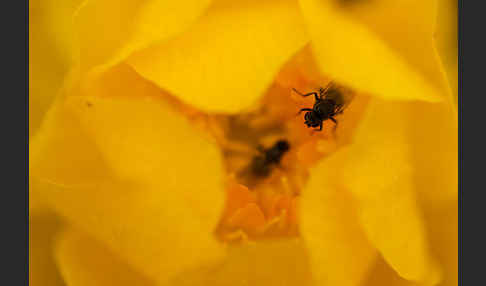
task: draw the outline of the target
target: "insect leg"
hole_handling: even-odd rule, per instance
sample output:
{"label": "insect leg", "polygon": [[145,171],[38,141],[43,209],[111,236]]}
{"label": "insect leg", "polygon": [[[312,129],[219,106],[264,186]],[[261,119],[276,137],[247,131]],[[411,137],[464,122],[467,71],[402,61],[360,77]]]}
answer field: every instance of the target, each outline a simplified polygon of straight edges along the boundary
{"label": "insect leg", "polygon": [[302,110],[301,108],[297,115],[301,114],[302,111],[313,111],[313,109],[307,108],[303,108]]}
{"label": "insect leg", "polygon": [[319,127],[319,131],[322,131],[323,126],[323,122],[321,120]]}
{"label": "insect leg", "polygon": [[329,117],[329,119],[335,123],[335,125],[333,129],[333,131],[334,133],[338,125],[338,123],[333,117]]}
{"label": "insect leg", "polygon": [[312,93],[303,94],[295,89],[294,87],[293,90],[300,95],[304,97],[306,97],[310,95],[314,95],[317,102],[319,99],[319,97],[317,92],[310,92]]}

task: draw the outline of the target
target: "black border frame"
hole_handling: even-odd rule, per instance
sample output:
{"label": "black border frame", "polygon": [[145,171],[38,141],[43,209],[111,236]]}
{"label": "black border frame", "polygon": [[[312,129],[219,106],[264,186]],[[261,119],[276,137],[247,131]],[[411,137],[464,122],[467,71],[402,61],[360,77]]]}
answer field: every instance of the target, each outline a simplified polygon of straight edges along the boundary
{"label": "black border frame", "polygon": [[[484,17],[483,1],[468,1],[468,5],[464,6],[464,0],[458,0],[458,114],[459,132],[458,136],[459,142],[459,190],[458,205],[459,209],[458,252],[458,273],[459,285],[484,285],[484,260],[486,256],[486,236],[483,232],[485,203],[484,194],[484,167],[486,160],[484,149],[486,142],[483,138],[485,106],[484,102],[484,72],[486,65],[485,55],[486,47],[483,41],[484,29],[483,21]],[[467,57],[467,72],[465,75],[464,62]],[[466,157],[468,164],[464,172],[464,161]],[[472,135],[468,139],[464,137],[464,133]],[[466,43],[465,38],[469,39],[467,47],[465,48]],[[467,85],[463,84],[466,75]]]}
{"label": "black border frame", "polygon": [[29,9],[29,1],[9,1],[2,4],[3,15],[0,19],[0,26],[2,30],[2,49],[3,53],[2,68],[2,104],[4,108],[0,115],[0,120],[3,133],[2,141],[2,162],[4,166],[2,180],[2,201],[3,205],[0,209],[0,217],[3,224],[2,241],[2,257],[5,266],[2,277],[2,284],[11,285],[28,285],[29,281],[28,256],[29,245],[28,234],[29,230],[28,177],[28,95],[29,88],[28,73],[28,52],[29,42],[28,37]]}

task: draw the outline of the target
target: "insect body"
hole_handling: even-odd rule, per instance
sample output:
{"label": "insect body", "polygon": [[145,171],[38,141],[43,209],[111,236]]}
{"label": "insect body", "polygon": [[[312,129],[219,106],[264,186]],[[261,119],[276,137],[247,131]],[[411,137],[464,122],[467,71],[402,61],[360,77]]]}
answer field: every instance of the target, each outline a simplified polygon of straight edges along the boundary
{"label": "insect body", "polygon": [[279,140],[271,147],[268,149],[259,148],[262,154],[254,157],[250,165],[250,169],[252,174],[258,177],[267,177],[270,173],[273,167],[279,164],[283,156],[290,148],[290,144],[285,140]]}
{"label": "insect body", "polygon": [[304,108],[299,111],[299,115],[303,111],[307,111],[304,117],[305,121],[304,123],[310,128],[314,128],[319,127],[319,131],[321,131],[323,126],[323,122],[329,119],[335,123],[337,127],[337,120],[333,117],[343,112],[344,106],[343,99],[341,93],[333,84],[329,84],[326,88],[319,88],[318,93],[314,92],[303,94],[298,91],[294,88],[293,90],[300,95],[305,97],[311,95],[315,95],[315,102],[313,108]]}

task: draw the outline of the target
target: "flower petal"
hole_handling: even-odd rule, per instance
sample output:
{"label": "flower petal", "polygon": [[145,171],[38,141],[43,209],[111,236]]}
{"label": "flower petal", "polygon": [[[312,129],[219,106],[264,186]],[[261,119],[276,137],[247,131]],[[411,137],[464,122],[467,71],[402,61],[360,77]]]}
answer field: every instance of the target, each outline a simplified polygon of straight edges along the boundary
{"label": "flower petal", "polygon": [[376,262],[372,270],[368,275],[368,277],[362,285],[365,286],[375,286],[379,285],[394,286],[422,286],[424,285],[413,281],[406,280],[401,277],[385,262],[383,258],[380,257]]}
{"label": "flower petal", "polygon": [[228,252],[228,256],[222,261],[216,265],[212,265],[208,267],[202,267],[179,275],[172,281],[174,286],[188,286],[203,285],[224,286],[228,285],[241,286],[250,285],[254,286],[309,285],[310,278],[308,259],[305,247],[302,241],[298,239],[285,239],[283,240],[276,240],[262,241],[229,247]]}
{"label": "flower petal", "polygon": [[440,285],[443,286],[451,286],[458,285],[458,236],[458,206],[457,201],[458,200],[450,202],[448,206],[444,207],[440,210],[428,210],[425,216],[428,230],[430,235],[430,243],[434,252],[438,258],[439,262],[444,270],[444,278]]}
{"label": "flower petal", "polygon": [[72,60],[72,50],[70,46],[72,43],[72,37],[65,27],[70,27],[71,16],[77,4],[80,0],[58,1],[46,0],[42,1],[38,0],[29,1],[29,138],[37,130],[45,113],[53,100],[62,84],[63,78],[67,71]]}
{"label": "flower petal", "polygon": [[458,191],[458,128],[457,111],[451,102],[445,102],[442,104],[436,104],[421,102],[415,102],[403,105],[404,112],[407,114],[408,128],[408,137],[410,141],[414,171],[414,180],[421,204],[427,209],[439,209],[452,203],[457,201]]}
{"label": "flower petal", "polygon": [[433,41],[436,1],[405,0],[389,1],[380,0],[376,1],[300,0],[301,6],[307,23],[318,62],[322,70],[336,78],[336,80],[355,88],[388,99],[439,101],[451,93]]}
{"label": "flower petal", "polygon": [[29,285],[35,286],[40,285],[47,285],[58,286],[65,285],[62,278],[55,263],[53,255],[53,239],[61,227],[61,224],[58,218],[51,214],[45,214],[39,215],[31,216],[29,220]]}
{"label": "flower petal", "polygon": [[58,238],[55,251],[57,263],[67,285],[74,286],[81,286],[88,285],[92,286],[117,285],[139,285],[143,286],[156,284],[148,279],[148,278],[137,272],[104,246],[91,238],[74,230],[70,229],[63,232]]}
{"label": "flower petal", "polygon": [[312,274],[318,285],[358,285],[374,262],[376,256],[376,252],[368,241],[358,222],[357,214],[353,210],[354,203],[351,197],[340,189],[336,188],[336,175],[332,164],[336,161],[330,159],[322,162],[313,169],[307,186],[303,191],[300,211],[301,220],[300,225],[301,233],[309,250]]}
{"label": "flower petal", "polygon": [[86,0],[75,15],[75,25],[79,40],[80,63],[84,71],[100,65],[110,66],[120,62],[133,52],[159,41],[165,40],[188,28],[206,9],[210,5],[211,0],[190,0],[178,1],[146,0],[142,1],[134,0],[123,1],[107,0]]}
{"label": "flower petal", "polygon": [[293,1],[253,1],[232,2],[221,1],[213,5],[197,24],[175,38],[135,54],[128,61],[140,74],[186,102],[206,111],[237,112],[249,107],[261,96],[271,83],[281,67],[294,53],[305,45],[307,39],[303,23],[300,18],[297,4]]}
{"label": "flower petal", "polygon": [[49,115],[41,131],[31,145],[31,177],[43,198],[53,208],[92,236],[108,245],[123,259],[130,262],[139,271],[145,273],[158,282],[164,281],[179,271],[221,256],[223,250],[212,233],[218,222],[223,206],[223,167],[218,149],[194,130],[192,126],[160,99],[162,95],[159,90],[138,77],[136,73],[119,68],[114,70],[102,81],[84,85],[88,90],[82,90],[81,96],[69,96],[59,101]]}
{"label": "flower petal", "polygon": [[[451,286],[458,285],[458,215],[457,200],[439,210],[426,209],[425,219],[430,239],[430,243],[432,250],[439,260],[439,262],[443,268],[444,280],[438,285],[445,286]],[[389,267],[383,259],[379,259],[376,266],[370,274],[364,286],[386,285],[389,286],[413,286],[424,285],[400,278],[394,270]]]}
{"label": "flower petal", "polygon": [[457,108],[458,86],[458,43],[457,30],[458,24],[457,17],[458,15],[457,10],[458,4],[457,0],[444,0],[438,2],[437,22],[435,36],[435,40],[439,54],[446,71],[451,87],[454,98],[454,102]]}
{"label": "flower petal", "polygon": [[[435,261],[431,255],[423,217],[421,213],[414,183],[414,167],[411,146],[412,141],[409,137],[408,121],[410,113],[405,104],[374,99],[370,103],[361,124],[356,132],[354,143],[345,151],[327,161],[329,168],[340,168],[334,180],[341,182],[341,187],[351,191],[356,199],[361,223],[370,241],[380,252],[388,263],[405,279],[418,281],[431,285],[440,281],[440,273]],[[429,154],[422,154],[425,158]]]}
{"label": "flower petal", "polygon": [[99,181],[110,174],[110,171],[97,147],[92,141],[88,139],[86,134],[82,129],[76,117],[64,107],[65,104],[62,99],[58,99],[47,113],[44,121],[39,131],[32,139],[29,145],[29,178],[30,194],[36,196],[39,201],[45,199],[42,194],[38,193],[38,187],[43,183],[51,183],[63,186],[83,185],[87,182]]}
{"label": "flower petal", "polygon": [[218,260],[223,254],[223,250],[212,234],[216,219],[208,216],[206,212],[196,210],[203,207],[186,201],[180,190],[173,191],[173,195],[169,195],[160,188],[151,188],[136,186],[125,183],[118,183],[96,182],[94,187],[72,187],[46,184],[40,189],[48,201],[49,205],[68,220],[111,248],[120,258],[128,263],[138,271],[146,275],[159,283],[163,283],[177,273],[195,266]]}

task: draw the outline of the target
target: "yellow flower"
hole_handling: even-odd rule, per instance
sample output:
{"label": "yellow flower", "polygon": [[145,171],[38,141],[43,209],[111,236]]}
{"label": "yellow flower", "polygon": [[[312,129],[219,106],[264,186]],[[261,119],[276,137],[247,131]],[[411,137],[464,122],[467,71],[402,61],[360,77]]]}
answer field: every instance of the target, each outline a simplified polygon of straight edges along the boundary
{"label": "yellow flower", "polygon": [[[30,89],[30,280],[33,285],[276,285],[457,285],[457,92],[457,53],[455,49],[454,8],[448,1],[287,0],[255,1],[174,1],[51,0],[30,2]],[[303,99],[291,93],[291,87],[307,91],[332,80],[344,88],[349,105],[338,119],[339,123],[334,136],[332,124],[325,124],[323,132],[310,135],[297,111],[312,104],[312,98]],[[256,144],[269,145],[283,135],[292,147],[268,178],[246,179],[242,174],[254,155]]]}

